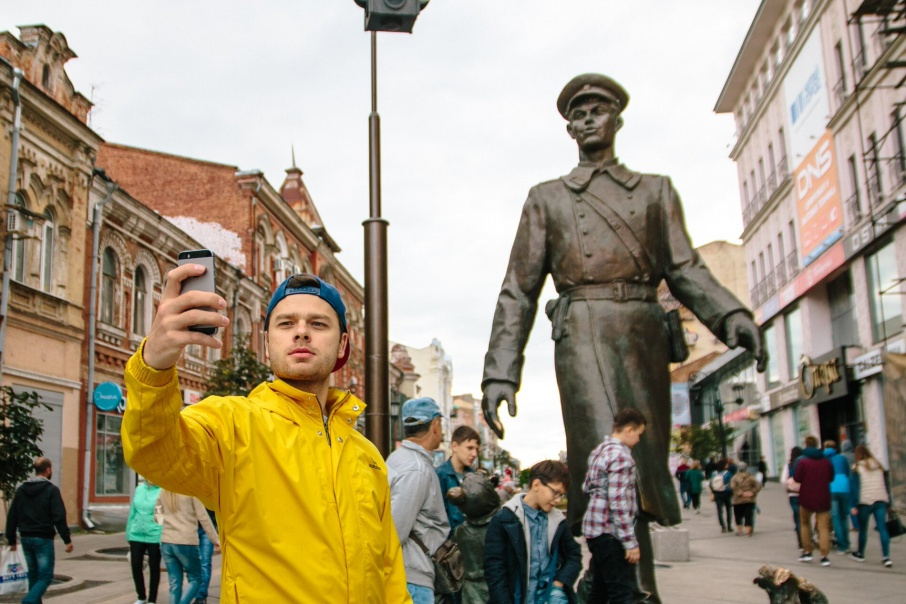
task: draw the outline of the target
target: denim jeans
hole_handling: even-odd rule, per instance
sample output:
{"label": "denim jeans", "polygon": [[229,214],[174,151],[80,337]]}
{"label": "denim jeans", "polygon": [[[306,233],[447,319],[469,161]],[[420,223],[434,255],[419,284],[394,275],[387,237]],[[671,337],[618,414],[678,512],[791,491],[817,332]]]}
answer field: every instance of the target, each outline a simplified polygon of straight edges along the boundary
{"label": "denim jeans", "polygon": [[[201,579],[201,567],[199,549],[197,545],[162,543],[161,550],[168,574],[170,597],[170,604],[189,604],[197,592]],[[189,586],[183,592],[183,576],[184,572]]]}
{"label": "denim jeans", "polygon": [[795,529],[799,548],[802,548],[802,543],[800,527],[799,496],[791,496],[789,499],[789,503],[791,507],[793,515]]}
{"label": "denim jeans", "polygon": [[626,560],[626,551],[622,543],[615,537],[609,534],[603,534],[587,541],[592,557],[590,565],[592,571],[592,588],[587,602],[614,604],[632,604],[635,582],[635,567]]}
{"label": "denim jeans", "polygon": [[198,531],[200,556],[201,570],[201,579],[199,588],[195,598],[207,598],[209,585],[210,584],[214,546],[213,542],[209,539],[203,528],[199,526]]}
{"label": "denim jeans", "polygon": [[832,510],[832,522],[838,550],[846,552],[850,549],[849,530],[849,523],[850,497],[849,493],[837,493],[831,492]]}
{"label": "denim jeans", "polygon": [[53,580],[55,559],[53,539],[49,539],[37,537],[29,537],[21,536],[20,543],[26,561],[29,591],[22,602],[26,604],[38,604]]}
{"label": "denim jeans", "polygon": [[889,558],[890,552],[890,539],[886,525],[888,504],[886,502],[878,501],[870,505],[860,504],[857,508],[859,512],[859,553],[864,555],[867,542],[869,517],[873,515],[880,538],[883,558]]}
{"label": "denim jeans", "polygon": [[411,583],[407,583],[407,588],[409,593],[412,598],[413,604],[434,604],[434,593],[433,589]]}

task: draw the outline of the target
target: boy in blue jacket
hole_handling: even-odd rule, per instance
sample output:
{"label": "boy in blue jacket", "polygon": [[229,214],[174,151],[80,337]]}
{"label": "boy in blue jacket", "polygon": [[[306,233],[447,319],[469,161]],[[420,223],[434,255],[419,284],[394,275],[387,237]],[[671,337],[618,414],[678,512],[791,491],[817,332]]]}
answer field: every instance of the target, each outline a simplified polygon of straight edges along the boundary
{"label": "boy in blue jacket", "polygon": [[563,604],[577,602],[573,586],[578,577],[582,564],[580,547],[567,527],[565,514],[554,506],[566,493],[570,480],[566,466],[558,461],[545,460],[530,469],[528,493],[514,497],[499,510],[489,524],[485,540],[484,569],[491,604]]}

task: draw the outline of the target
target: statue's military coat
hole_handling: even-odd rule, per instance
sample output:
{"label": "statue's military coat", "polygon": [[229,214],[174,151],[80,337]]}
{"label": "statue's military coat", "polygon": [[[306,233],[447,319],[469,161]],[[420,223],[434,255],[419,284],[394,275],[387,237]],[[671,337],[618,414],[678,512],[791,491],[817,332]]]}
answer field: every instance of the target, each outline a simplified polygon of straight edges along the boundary
{"label": "statue's military coat", "polygon": [[[538,298],[547,274],[551,275],[562,302],[576,287],[593,291],[595,285],[624,281],[651,293],[664,278],[672,294],[720,338],[725,317],[746,308],[715,279],[689,241],[678,195],[667,177],[632,172],[614,160],[600,167],[582,162],[569,176],[533,186],[523,209],[503,285],[498,299],[482,382],[505,381],[520,386],[523,353],[537,310]],[[671,425],[670,358],[662,310],[653,293],[649,299],[571,299],[559,325],[563,330],[555,344],[555,364],[566,434],[571,482],[569,490],[569,524],[577,534],[588,500],[581,491],[590,453],[611,431],[614,412],[628,406],[640,410],[648,420],[647,431],[633,452],[639,468],[642,509],[666,525],[680,522],[680,514],[668,465]],[[603,200],[632,230],[649,262],[639,265],[625,242],[608,221],[591,195]]]}

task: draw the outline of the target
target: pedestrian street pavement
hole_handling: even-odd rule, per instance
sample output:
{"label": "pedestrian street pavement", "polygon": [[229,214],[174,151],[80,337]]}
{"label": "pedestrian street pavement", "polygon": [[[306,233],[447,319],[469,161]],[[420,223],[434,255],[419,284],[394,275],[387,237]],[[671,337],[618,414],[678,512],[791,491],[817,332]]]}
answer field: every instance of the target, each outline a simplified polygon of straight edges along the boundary
{"label": "pedestrian street pavement", "polygon": [[[895,539],[891,546],[892,569],[882,567],[879,540],[873,528],[870,532],[864,564],[831,552],[831,566],[823,569],[816,560],[808,564],[797,562],[799,554],[786,495],[778,483],[769,483],[759,496],[760,513],[757,517],[754,537],[738,537],[734,534],[721,533],[714,504],[710,502],[708,493],[704,493],[701,514],[684,509],[681,528],[689,530],[691,558],[689,562],[658,562],[657,573],[663,604],[768,604],[767,594],[752,583],[762,565],[785,566],[822,589],[831,604],[904,604],[906,600],[906,538]],[[62,543],[57,539],[55,574],[70,579],[52,587],[43,600],[57,604],[131,604],[136,600],[129,564],[125,557],[126,542],[123,533],[108,534],[74,534],[75,552],[64,554]],[[219,603],[220,555],[215,553],[209,603]],[[167,573],[162,571],[158,604],[169,603]],[[97,552],[111,548],[123,548],[109,556]],[[17,602],[19,598],[0,596],[0,603]],[[858,534],[850,533],[854,544]]]}

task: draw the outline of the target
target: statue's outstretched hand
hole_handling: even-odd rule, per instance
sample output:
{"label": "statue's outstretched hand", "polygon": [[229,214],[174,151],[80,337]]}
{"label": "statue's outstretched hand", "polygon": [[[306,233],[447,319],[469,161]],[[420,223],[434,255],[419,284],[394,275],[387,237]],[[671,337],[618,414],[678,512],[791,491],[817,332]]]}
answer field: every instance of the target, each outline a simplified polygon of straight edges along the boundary
{"label": "statue's outstretched hand", "polygon": [[504,438],[504,429],[498,415],[498,409],[503,401],[507,401],[509,415],[514,418],[517,412],[516,399],[516,387],[514,383],[503,381],[491,381],[486,383],[483,389],[482,410],[487,423],[499,438]]}
{"label": "statue's outstretched hand", "polygon": [[725,323],[726,345],[732,349],[741,345],[753,353],[757,363],[756,367],[759,373],[765,372],[767,361],[767,351],[764,345],[762,333],[747,312],[733,312],[726,318]]}

